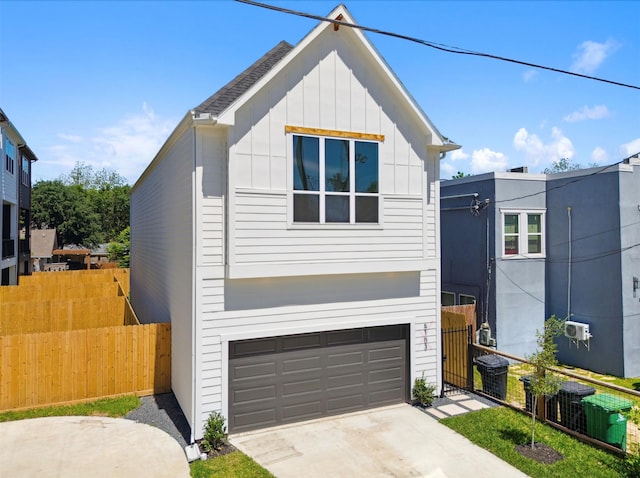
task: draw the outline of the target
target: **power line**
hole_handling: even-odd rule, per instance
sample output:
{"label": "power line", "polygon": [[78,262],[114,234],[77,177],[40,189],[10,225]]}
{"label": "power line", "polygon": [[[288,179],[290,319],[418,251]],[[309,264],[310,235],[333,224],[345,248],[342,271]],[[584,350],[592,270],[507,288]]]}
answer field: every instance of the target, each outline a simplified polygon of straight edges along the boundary
{"label": "power line", "polygon": [[451,53],[482,57],[512,63],[530,67],[583,78],[634,89],[640,90],[640,86],[623,83],[601,78],[537,64],[491,54],[469,50],[453,46],[446,45],[420,39],[403,34],[395,33],[329,18],[321,16],[275,6],[262,3],[251,0],[234,0],[238,2],[279,12],[331,23],[342,26],[359,29],[360,30],[410,41],[442,51]]}

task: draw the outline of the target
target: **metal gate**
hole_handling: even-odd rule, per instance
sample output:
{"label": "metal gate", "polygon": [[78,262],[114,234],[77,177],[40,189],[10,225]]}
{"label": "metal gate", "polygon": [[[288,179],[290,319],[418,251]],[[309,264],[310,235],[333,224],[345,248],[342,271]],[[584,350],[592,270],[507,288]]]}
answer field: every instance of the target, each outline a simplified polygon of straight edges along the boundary
{"label": "metal gate", "polygon": [[443,387],[442,394],[452,393],[460,389],[471,390],[472,386],[473,374],[469,351],[469,346],[472,342],[472,326],[466,326],[464,327],[441,329],[442,343],[442,361]]}

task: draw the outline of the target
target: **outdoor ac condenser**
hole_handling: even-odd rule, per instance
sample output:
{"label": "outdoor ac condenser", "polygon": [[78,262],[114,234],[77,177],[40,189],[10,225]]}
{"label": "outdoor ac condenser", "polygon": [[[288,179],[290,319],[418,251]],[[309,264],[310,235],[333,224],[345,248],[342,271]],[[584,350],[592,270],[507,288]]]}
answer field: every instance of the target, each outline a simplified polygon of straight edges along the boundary
{"label": "outdoor ac condenser", "polygon": [[565,321],[564,332],[565,336],[573,339],[585,341],[591,338],[591,334],[589,332],[589,324],[571,321]]}

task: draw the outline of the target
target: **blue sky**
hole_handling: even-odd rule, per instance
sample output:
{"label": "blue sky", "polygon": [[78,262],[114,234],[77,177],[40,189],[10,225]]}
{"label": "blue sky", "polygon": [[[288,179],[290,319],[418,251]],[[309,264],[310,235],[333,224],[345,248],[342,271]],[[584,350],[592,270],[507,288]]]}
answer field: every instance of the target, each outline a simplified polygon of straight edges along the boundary
{"label": "blue sky", "polygon": [[[34,166],[34,179],[55,179],[71,170],[76,161],[116,170],[133,184],[183,116],[283,39],[296,44],[317,22],[230,1],[97,2],[19,1],[0,0],[0,105],[40,160]],[[442,52],[409,42],[372,33],[367,35],[441,133],[464,147],[443,160],[441,178],[450,178],[457,170],[474,174],[526,165],[536,173],[565,156],[582,165],[613,163],[640,150],[640,91],[494,60]],[[358,23],[443,44],[498,55],[640,86],[640,2],[473,1],[392,2],[344,1]],[[339,2],[275,1],[270,4],[320,15],[328,14]]]}

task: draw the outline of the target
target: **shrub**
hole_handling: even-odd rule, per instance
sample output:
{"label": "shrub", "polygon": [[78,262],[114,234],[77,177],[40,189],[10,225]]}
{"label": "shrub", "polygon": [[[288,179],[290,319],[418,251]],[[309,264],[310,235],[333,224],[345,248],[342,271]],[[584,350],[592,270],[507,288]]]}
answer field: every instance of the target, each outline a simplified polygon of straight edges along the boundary
{"label": "shrub", "polygon": [[428,384],[423,377],[415,379],[413,388],[412,389],[412,395],[417,401],[421,405],[425,407],[429,406],[433,403],[436,386],[432,384]]}
{"label": "shrub", "polygon": [[204,433],[203,438],[200,443],[205,452],[209,452],[213,450],[220,450],[226,442],[227,437],[225,419],[219,412],[212,412],[204,426]]}

